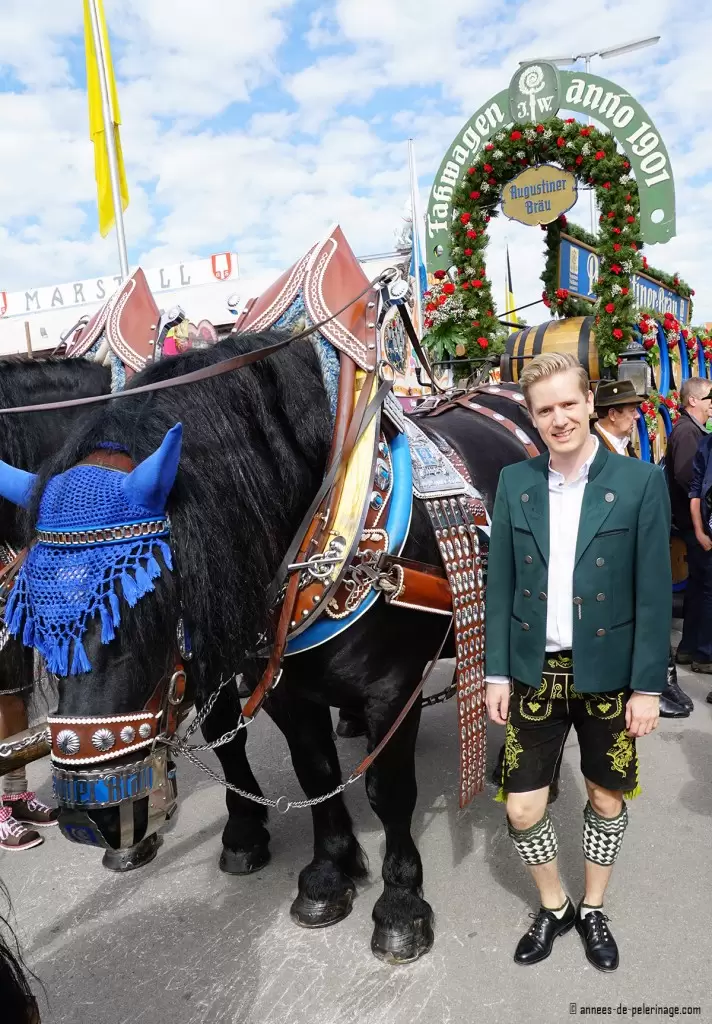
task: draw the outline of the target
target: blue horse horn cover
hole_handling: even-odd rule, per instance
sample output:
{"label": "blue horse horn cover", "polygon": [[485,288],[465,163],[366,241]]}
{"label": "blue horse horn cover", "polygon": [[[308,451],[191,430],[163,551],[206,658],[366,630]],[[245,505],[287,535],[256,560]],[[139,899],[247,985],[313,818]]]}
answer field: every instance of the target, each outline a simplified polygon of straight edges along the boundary
{"label": "blue horse horn cover", "polygon": [[14,504],[24,508],[29,506],[32,493],[37,480],[36,475],[14,467],[0,460],[0,495]]}
{"label": "blue horse horn cover", "polygon": [[[49,671],[61,676],[89,673],[92,667],[82,642],[91,620],[96,618],[101,628],[101,643],[110,643],[121,620],[120,594],[131,608],[155,587],[153,581],[163,574],[158,554],[167,570],[173,569],[165,504],[177,473],[181,449],[182,427],[179,423],[168,432],[158,449],[129,474],[98,465],[80,464],[50,479],[42,495],[36,527],[38,534],[16,578],[5,608],[5,622],[12,636],[20,636],[25,646],[34,646],[45,658]],[[92,531],[109,531],[118,527],[132,527],[113,536],[104,532],[98,540]]]}

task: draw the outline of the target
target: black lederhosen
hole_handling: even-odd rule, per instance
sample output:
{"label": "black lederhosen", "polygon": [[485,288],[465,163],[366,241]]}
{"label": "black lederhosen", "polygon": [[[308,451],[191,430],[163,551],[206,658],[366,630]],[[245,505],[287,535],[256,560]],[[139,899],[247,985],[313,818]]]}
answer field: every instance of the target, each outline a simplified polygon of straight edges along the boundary
{"label": "black lederhosen", "polygon": [[613,791],[623,791],[629,799],[638,792],[638,761],[635,743],[626,733],[625,712],[630,689],[615,692],[583,694],[575,691],[571,651],[546,655],[540,688],[526,686],[515,680],[511,685],[509,711],[507,719],[502,782],[503,794],[529,792],[549,786],[557,773],[571,726],[575,728],[579,741],[582,775],[591,782]]}

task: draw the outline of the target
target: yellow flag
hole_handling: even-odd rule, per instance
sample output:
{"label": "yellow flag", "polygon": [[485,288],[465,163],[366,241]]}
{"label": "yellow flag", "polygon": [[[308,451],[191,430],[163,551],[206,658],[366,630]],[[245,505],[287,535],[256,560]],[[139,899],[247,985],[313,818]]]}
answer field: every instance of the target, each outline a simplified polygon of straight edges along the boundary
{"label": "yellow flag", "polygon": [[[115,215],[112,193],[101,90],[98,58],[94,46],[89,0],[84,0],[84,22],[90,137],[94,145],[95,157],[95,173],[98,197],[99,228],[102,236],[106,236],[114,225]],[[120,117],[117,91],[102,0],[95,0],[106,63],[106,69],[113,123],[110,127],[114,134],[122,207],[123,211],[128,207],[129,197],[119,131]]]}
{"label": "yellow flag", "polygon": [[[506,269],[505,292],[505,319],[511,323],[518,324],[518,319],[515,312],[516,304],[514,297],[511,271],[508,248],[507,245],[506,252]],[[510,327],[510,334],[518,329],[518,327]]]}

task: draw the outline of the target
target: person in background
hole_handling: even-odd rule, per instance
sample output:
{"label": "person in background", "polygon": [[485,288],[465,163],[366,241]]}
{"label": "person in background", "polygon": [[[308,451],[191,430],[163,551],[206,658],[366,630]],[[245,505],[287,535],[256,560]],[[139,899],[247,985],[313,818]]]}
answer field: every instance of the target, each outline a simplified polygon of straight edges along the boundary
{"label": "person in background", "polygon": [[[640,417],[639,408],[644,399],[638,395],[632,382],[627,380],[605,380],[600,382],[595,392],[594,407],[596,418],[593,422],[592,430],[608,450],[627,457],[638,458],[631,436]],[[688,718],[694,707],[693,701],[682,689],[678,683],[674,652],[671,645],[669,654],[667,684],[660,697],[660,716],[667,718]]]}
{"label": "person in background", "polygon": [[[620,955],[603,909],[604,895],[629,822],[626,801],[640,793],[636,740],[652,732],[659,722],[659,696],[665,685],[672,614],[672,577],[669,553],[670,507],[665,478],[659,467],[609,452],[590,430],[593,400],[586,371],[572,355],[551,353],[534,357],[519,379],[527,406],[548,453],[502,469],[492,516],[486,599],[486,704],[491,720],[506,727],[501,794],[505,801],[509,835],[539,890],[540,908],[516,947],[514,962],[530,966],[550,956],[555,939],[575,926],[581,937],[588,962],[603,972],[617,969]],[[565,892],[558,869],[558,839],[546,804],[571,726],[577,730],[587,797],[583,815],[584,897],[576,907]]]}
{"label": "person in background", "polygon": [[[712,552],[712,434],[706,434],[699,442],[698,448],[693,460],[693,475],[689,494],[690,500],[690,512],[696,542],[708,558]],[[712,703],[712,690],[706,697],[707,703]]]}
{"label": "person in background", "polygon": [[672,519],[685,544],[687,553],[688,573],[684,610],[683,631],[676,658],[678,664],[690,665],[693,671],[712,674],[712,550],[707,549],[707,535],[700,531],[699,537],[693,523],[690,496],[693,484],[693,465],[700,442],[707,438],[705,426],[712,412],[712,392],[709,381],[695,376],[683,382],[680,393],[682,412],[668,440],[665,464],[672,510]]}

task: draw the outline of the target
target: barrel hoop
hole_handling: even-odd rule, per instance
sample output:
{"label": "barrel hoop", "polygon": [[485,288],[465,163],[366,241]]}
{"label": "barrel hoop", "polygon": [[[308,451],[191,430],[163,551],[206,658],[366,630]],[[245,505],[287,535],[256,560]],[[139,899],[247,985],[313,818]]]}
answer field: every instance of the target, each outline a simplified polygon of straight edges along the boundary
{"label": "barrel hoop", "polygon": [[537,327],[533,343],[533,356],[537,356],[541,354],[545,335],[550,325],[550,321],[549,323],[543,323]]}
{"label": "barrel hoop", "polygon": [[578,342],[578,359],[582,366],[587,367],[590,373],[592,368],[589,364],[589,359],[591,332],[594,321],[594,316],[584,317],[580,330]]}
{"label": "barrel hoop", "polygon": [[521,374],[523,368],[524,358],[526,354],[526,344],[529,336],[533,329],[533,326],[529,326],[521,332],[516,344],[516,359],[515,359],[517,374],[517,380]]}

